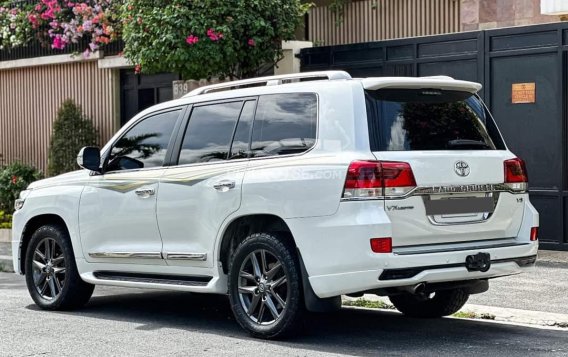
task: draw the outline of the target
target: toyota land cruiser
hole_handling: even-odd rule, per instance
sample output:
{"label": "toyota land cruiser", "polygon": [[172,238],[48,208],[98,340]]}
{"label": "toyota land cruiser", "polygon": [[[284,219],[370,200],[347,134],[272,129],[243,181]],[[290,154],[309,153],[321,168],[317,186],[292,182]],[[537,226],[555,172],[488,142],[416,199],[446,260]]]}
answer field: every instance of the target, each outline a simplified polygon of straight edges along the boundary
{"label": "toyota land cruiser", "polygon": [[13,220],[13,262],[16,271],[24,275],[32,298],[39,307],[49,310],[72,309],[86,304],[96,284],[227,294],[237,322],[256,337],[275,338],[295,331],[304,311],[329,311],[340,307],[342,294],[358,295],[366,293],[388,296],[396,308],[410,317],[440,317],[454,313],[462,307],[470,295],[487,291],[489,279],[519,273],[536,263],[538,214],[529,201],[525,163],[508,150],[495,122],[477,94],[482,85],[445,77],[352,79],[346,72],[330,71],[251,79],[201,87],[179,99],[148,108],[132,119],[101,149],[86,146],[76,159],[83,170],[35,182],[19,195]]}

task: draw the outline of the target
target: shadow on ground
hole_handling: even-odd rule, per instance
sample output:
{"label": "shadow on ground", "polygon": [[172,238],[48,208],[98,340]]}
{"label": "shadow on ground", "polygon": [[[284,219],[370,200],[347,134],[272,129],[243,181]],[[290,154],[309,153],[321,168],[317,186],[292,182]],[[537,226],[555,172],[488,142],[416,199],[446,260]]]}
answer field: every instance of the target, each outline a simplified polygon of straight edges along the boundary
{"label": "shadow on ground", "polygon": [[[308,314],[303,333],[285,341],[272,341],[268,343],[314,351],[340,353],[355,355],[374,355],[380,354],[397,355],[415,354],[424,355],[466,355],[485,354],[489,351],[494,355],[538,354],[549,352],[568,354],[567,332],[494,323],[493,322],[446,319],[427,320],[407,318],[395,312],[362,310],[350,308],[345,308],[334,314]],[[101,319],[132,322],[137,330],[158,331],[163,328],[171,328],[215,334],[245,340],[251,339],[238,325],[232,316],[227,297],[215,295],[205,295],[174,292],[144,292],[95,296],[86,307],[79,311],[58,313]],[[36,305],[29,305],[29,309],[37,309]]]}

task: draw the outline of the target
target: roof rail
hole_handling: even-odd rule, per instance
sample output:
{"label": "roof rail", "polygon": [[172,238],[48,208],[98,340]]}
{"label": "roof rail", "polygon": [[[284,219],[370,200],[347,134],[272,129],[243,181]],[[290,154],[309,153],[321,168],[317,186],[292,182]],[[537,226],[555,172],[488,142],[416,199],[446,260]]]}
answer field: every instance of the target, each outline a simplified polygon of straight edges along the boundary
{"label": "roof rail", "polygon": [[238,89],[246,87],[279,85],[288,83],[297,82],[304,80],[329,80],[350,79],[352,78],[346,71],[320,71],[316,72],[310,72],[280,75],[254,78],[234,81],[204,86],[196,89],[183,96],[184,97],[189,97],[214,92],[228,90]]}

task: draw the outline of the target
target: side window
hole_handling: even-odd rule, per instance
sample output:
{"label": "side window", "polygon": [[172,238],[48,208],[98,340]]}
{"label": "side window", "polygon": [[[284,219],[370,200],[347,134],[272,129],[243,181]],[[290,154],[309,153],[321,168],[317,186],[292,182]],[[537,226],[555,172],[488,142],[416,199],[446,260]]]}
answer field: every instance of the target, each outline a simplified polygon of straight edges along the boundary
{"label": "side window", "polygon": [[247,101],[245,103],[240,116],[235,133],[230,152],[229,159],[239,159],[248,157],[250,137],[250,131],[252,126],[256,105],[256,101]]}
{"label": "side window", "polygon": [[185,133],[178,161],[178,165],[223,160],[228,158],[231,140],[243,105],[243,101],[239,101],[194,107]]}
{"label": "side window", "polygon": [[262,157],[300,153],[306,151],[314,145],[316,137],[317,121],[317,98],[315,94],[309,93],[293,93],[287,94],[264,95],[259,98],[258,106],[253,126],[251,149],[253,157]]}
{"label": "side window", "polygon": [[146,118],[139,122],[115,143],[111,151],[106,171],[126,170],[158,167],[163,165],[168,146],[176,121],[178,118],[181,110],[175,110]]}

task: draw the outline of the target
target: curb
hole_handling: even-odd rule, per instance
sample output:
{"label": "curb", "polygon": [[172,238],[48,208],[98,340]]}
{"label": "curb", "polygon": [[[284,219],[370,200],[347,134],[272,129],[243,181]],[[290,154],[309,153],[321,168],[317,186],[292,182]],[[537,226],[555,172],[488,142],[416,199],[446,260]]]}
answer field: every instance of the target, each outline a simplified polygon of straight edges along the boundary
{"label": "curb", "polygon": [[0,272],[5,272],[12,273],[14,272],[13,268],[13,264],[11,259],[6,259],[6,257],[2,256],[0,256]]}
{"label": "curb", "polygon": [[[503,322],[524,325],[542,326],[564,330],[568,330],[568,314],[551,313],[547,312],[524,310],[481,305],[467,304],[459,311],[468,313],[472,313],[478,316],[489,316],[489,318],[475,318],[475,320],[479,320]],[[366,294],[359,298],[343,297],[343,301],[355,301],[358,299],[363,299],[371,301],[379,301],[389,305],[392,305],[387,297],[381,297],[374,295]],[[397,311],[393,310],[378,309],[385,311]],[[464,318],[469,320],[472,318]],[[462,318],[458,317],[451,317],[454,318]]]}
{"label": "curb", "polygon": [[14,272],[13,267],[13,263],[12,258],[13,257],[9,256],[0,255],[0,272]]}

